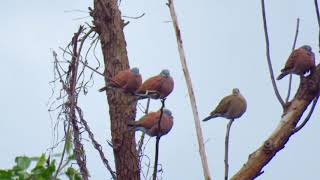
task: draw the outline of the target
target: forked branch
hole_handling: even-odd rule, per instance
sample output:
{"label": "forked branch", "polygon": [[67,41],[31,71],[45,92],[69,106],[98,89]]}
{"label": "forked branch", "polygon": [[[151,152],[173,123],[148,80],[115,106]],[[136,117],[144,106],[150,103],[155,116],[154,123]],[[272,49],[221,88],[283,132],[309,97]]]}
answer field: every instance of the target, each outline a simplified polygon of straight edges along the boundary
{"label": "forked branch", "polygon": [[[292,51],[294,51],[296,45],[299,29],[300,20],[301,19],[297,18],[296,29],[295,35],[292,48]],[[289,82],[287,96],[285,102],[287,103],[289,100],[291,92],[292,82],[292,74],[290,74],[289,78]]]}
{"label": "forked branch", "polygon": [[[284,148],[289,139],[293,134],[301,129],[311,116],[319,95],[320,73],[320,65],[317,65],[316,70],[308,76],[304,78],[301,78],[300,84],[298,89],[293,100],[287,103],[282,116],[280,122],[278,126],[272,133],[266,141],[254,152],[249,156],[248,161],[244,165],[230,180],[234,180],[253,179],[260,175],[263,167],[270,162],[275,155],[282,149]],[[310,105],[313,100],[313,104],[310,111],[305,120],[299,127],[296,127],[306,109]],[[265,33],[266,31],[266,24],[264,4],[264,0],[261,0],[262,6],[263,18],[265,26]],[[316,8],[317,9],[317,4],[316,0],[315,0]],[[317,10],[317,15],[319,18],[319,14]],[[266,42],[267,40],[267,34],[266,36]]]}
{"label": "forked branch", "polygon": [[285,145],[291,136],[295,133],[295,129],[298,122],[310,103],[318,96],[320,80],[320,65],[318,65],[315,72],[309,76],[301,80],[299,88],[293,100],[289,103],[284,112],[278,126],[264,143],[254,152],[250,155],[248,160],[245,164],[231,179],[233,180],[252,179],[258,176],[265,165],[269,163],[276,153],[285,147]]}
{"label": "forked branch", "polygon": [[269,41],[268,30],[266,16],[265,9],[265,5],[264,0],[261,0],[262,8],[263,22],[264,26],[264,30],[266,45],[266,52],[267,60],[270,76],[272,83],[274,91],[278,100],[282,106],[283,108],[284,106],[284,102],[279,92],[275,81],[274,74],[271,61],[269,45]]}

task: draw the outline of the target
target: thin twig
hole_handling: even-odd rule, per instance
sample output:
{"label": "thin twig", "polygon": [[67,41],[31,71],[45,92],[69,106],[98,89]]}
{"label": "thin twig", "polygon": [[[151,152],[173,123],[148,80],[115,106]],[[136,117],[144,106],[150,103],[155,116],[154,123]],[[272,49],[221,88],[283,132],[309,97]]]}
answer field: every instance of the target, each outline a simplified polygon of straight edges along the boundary
{"label": "thin twig", "polygon": [[56,180],[59,173],[62,169],[61,166],[62,168],[62,161],[63,163],[65,152],[66,154],[68,140],[66,139],[69,137],[67,137],[70,132],[70,122],[68,122],[67,133],[65,135],[65,142],[62,153],[59,164],[57,168],[56,172],[53,177],[53,180]]}
{"label": "thin twig", "polygon": [[[155,156],[154,167],[153,176],[153,180],[156,180],[157,176],[158,159],[159,155],[159,143],[161,136],[159,133],[156,138],[156,147]],[[165,106],[165,100],[167,99],[162,99],[161,102],[162,102],[162,106],[160,110],[160,115],[158,123],[158,132],[162,131],[161,130],[161,122],[163,114],[163,110]]]}
{"label": "thin twig", "polygon": [[225,167],[225,176],[224,180],[228,180],[228,174],[229,166],[228,161],[229,145],[229,137],[231,126],[234,121],[234,119],[230,119],[228,124],[227,125],[225,140],[225,161],[224,159]]}
{"label": "thin twig", "polygon": [[[138,143],[138,152],[140,165],[141,167],[142,156],[143,158],[142,153],[142,148],[144,141],[145,136],[145,132],[142,132],[142,134]],[[148,114],[149,110],[150,102],[150,98],[148,98],[147,103],[147,105],[144,113],[145,115]]]}
{"label": "thin twig", "polygon": [[[94,72],[102,76],[104,76],[103,73],[102,73],[98,71],[94,68],[90,66],[86,63],[81,60],[78,61],[81,62],[82,65],[88,68]],[[69,54],[70,53],[68,52],[64,49],[60,47],[58,48],[63,51],[64,53],[68,53],[70,56],[71,55],[73,54]]]}
{"label": "thin twig", "polygon": [[101,144],[98,143],[95,138],[94,135],[90,129],[90,128],[86,120],[84,119],[82,111],[79,107],[76,107],[81,123],[83,124],[85,129],[89,135],[89,137],[94,147],[99,153],[100,157],[108,171],[109,171],[111,175],[114,180],[116,179],[116,176],[114,172],[109,164],[109,163],[102,150],[102,148]]}
{"label": "thin twig", "polygon": [[298,35],[299,31],[300,19],[298,18],[297,17],[296,28],[295,36],[294,41],[292,47],[292,51],[295,49]]}
{"label": "thin twig", "polygon": [[296,133],[302,129],[307,123],[309,120],[311,116],[312,115],[317,103],[319,96],[317,96],[313,101],[313,103],[309,112],[307,116],[303,122],[297,127],[294,129],[294,133]]}
{"label": "thin twig", "polygon": [[141,18],[146,14],[144,13],[139,16],[134,17],[132,16],[127,16],[123,15],[122,17],[130,19],[140,19]]}
{"label": "thin twig", "polygon": [[[296,29],[295,36],[292,48],[292,51],[294,51],[296,44],[299,31],[299,24],[300,20],[301,19],[297,18]],[[290,96],[292,84],[292,75],[290,72],[289,81],[288,90],[286,99],[285,100],[286,103],[288,103]]]}
{"label": "thin twig", "polygon": [[148,114],[150,104],[150,100],[152,99],[148,98],[147,100],[147,104],[146,109],[144,113],[147,114]]}
{"label": "thin twig", "polygon": [[93,68],[86,63],[82,61],[80,61],[83,65],[96,73],[102,76],[104,76],[103,73],[102,73],[98,71],[94,68]]}
{"label": "thin twig", "polygon": [[204,143],[201,126],[200,125],[200,121],[196,103],[195,94],[193,90],[191,78],[188,68],[185,55],[180,29],[179,27],[177,18],[174,7],[173,0],[168,0],[167,4],[169,8],[171,17],[173,22],[173,26],[175,31],[180,59],[187,86],[193,114],[197,137],[200,155],[203,169],[204,177],[205,180],[210,180],[210,174],[206,155]]}
{"label": "thin twig", "polygon": [[272,66],[270,54],[269,45],[269,41],[268,32],[266,16],[265,9],[265,5],[264,0],[261,0],[262,8],[263,22],[264,26],[264,30],[266,45],[266,53],[267,59],[269,70],[270,75],[274,91],[275,91],[276,96],[278,100],[282,106],[283,108],[284,106],[284,102],[279,93],[275,80]]}
{"label": "thin twig", "polygon": [[[314,0],[316,13],[317,17],[318,25],[320,29],[320,15],[319,11],[318,2],[317,1],[319,0]],[[319,45],[318,43],[319,47],[319,53],[320,51],[320,32],[319,30],[319,35],[318,39],[319,43],[318,41]]]}
{"label": "thin twig", "polygon": [[[57,118],[59,120],[63,120],[66,125],[64,127],[68,126],[68,130],[65,129],[65,135],[66,135],[72,132],[72,141],[74,146],[73,151],[74,156],[79,167],[82,179],[87,180],[89,175],[88,170],[86,166],[86,160],[85,151],[82,143],[81,130],[76,112],[77,105],[79,92],[82,90],[86,91],[86,86],[88,86],[88,82],[84,83],[85,76],[84,75],[84,65],[81,69],[79,63],[82,60],[81,51],[87,38],[88,38],[93,31],[92,29],[86,32],[84,26],[80,26],[78,31],[74,35],[71,41],[65,49],[63,49],[63,57],[65,61],[58,61],[57,54],[54,50],[53,52],[54,62],[54,70],[55,80],[51,82],[54,83],[57,81],[61,82],[62,87],[59,92],[59,96],[51,103],[49,111],[54,111],[60,109]],[[56,179],[59,174],[61,170],[63,170],[70,160],[69,159],[63,164],[65,153],[68,148],[66,147],[67,139],[65,144],[59,164],[57,170],[52,178]],[[62,103],[53,109],[52,108],[56,101],[61,101]],[[67,63],[69,68],[64,68],[60,63]],[[70,54],[71,60],[64,56]],[[58,125],[59,121],[55,124],[55,129]],[[63,114],[65,118],[61,118]],[[58,77],[55,77],[57,72]],[[81,80],[81,82],[77,81]]]}

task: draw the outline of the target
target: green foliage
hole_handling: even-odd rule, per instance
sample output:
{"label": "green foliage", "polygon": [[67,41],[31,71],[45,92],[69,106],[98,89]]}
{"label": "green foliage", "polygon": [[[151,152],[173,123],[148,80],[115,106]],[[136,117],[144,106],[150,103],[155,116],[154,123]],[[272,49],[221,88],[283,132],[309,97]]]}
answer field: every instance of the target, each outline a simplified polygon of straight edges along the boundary
{"label": "green foliage", "polygon": [[81,176],[79,172],[75,169],[71,167],[69,167],[66,172],[66,174],[70,180],[81,180]]}
{"label": "green foliage", "polygon": [[[0,180],[48,180],[53,179],[53,178],[57,172],[56,171],[56,161],[55,159],[51,160],[46,158],[44,154],[43,154],[39,157],[35,157],[19,156],[15,158],[15,165],[10,169],[0,169]],[[66,176],[71,180],[81,180],[81,177],[79,172],[75,169],[71,167],[69,167],[65,173]],[[71,161],[71,157],[69,157],[64,165],[64,167]],[[34,164],[33,168],[31,165]],[[57,173],[60,174],[60,172]],[[56,179],[59,180],[59,178]]]}

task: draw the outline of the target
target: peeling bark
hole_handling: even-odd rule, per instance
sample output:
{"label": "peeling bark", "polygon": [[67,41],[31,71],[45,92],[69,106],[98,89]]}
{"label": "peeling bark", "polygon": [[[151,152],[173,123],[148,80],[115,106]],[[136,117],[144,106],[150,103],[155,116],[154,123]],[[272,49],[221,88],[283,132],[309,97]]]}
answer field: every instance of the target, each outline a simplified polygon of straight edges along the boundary
{"label": "peeling bark", "polygon": [[[117,180],[136,180],[140,179],[140,173],[138,163],[138,157],[136,147],[134,131],[129,129],[127,125],[129,121],[133,121],[135,119],[137,102],[131,96],[118,91],[114,91],[107,91],[111,128],[112,141],[115,161]],[[124,24],[116,0],[94,0],[94,10],[90,13],[94,20],[94,30],[99,34],[101,43],[102,51],[104,57],[105,71],[104,73],[106,84],[109,79],[121,70],[129,68],[129,65],[126,48],[126,43],[123,30]]]}
{"label": "peeling bark", "polygon": [[309,76],[301,79],[300,85],[298,90],[293,100],[286,104],[284,110],[282,117],[278,126],[269,137],[256,151],[249,155],[248,161],[243,166],[230,180],[246,180],[253,179],[258,176],[262,173],[261,171],[264,166],[270,162],[277,152],[284,148],[289,139],[295,132],[296,126],[304,112],[307,108],[314,98],[318,96],[320,80],[320,65],[318,65],[315,72]]}

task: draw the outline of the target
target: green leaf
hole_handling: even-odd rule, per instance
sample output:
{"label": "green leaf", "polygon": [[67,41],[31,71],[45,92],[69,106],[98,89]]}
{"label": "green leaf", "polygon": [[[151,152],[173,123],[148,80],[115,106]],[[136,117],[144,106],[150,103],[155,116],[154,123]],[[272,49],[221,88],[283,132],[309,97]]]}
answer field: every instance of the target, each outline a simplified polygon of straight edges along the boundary
{"label": "green leaf", "polygon": [[25,170],[30,166],[31,160],[29,157],[23,156],[19,156],[15,158],[16,166],[14,167],[21,170]]}
{"label": "green leaf", "polygon": [[32,170],[32,179],[40,180],[45,179],[43,180],[50,179],[51,179],[53,174],[55,171],[55,160],[52,160],[47,168],[46,166],[45,168],[46,159],[44,155],[44,153],[39,159],[36,165]]}
{"label": "green leaf", "polygon": [[65,174],[66,174],[69,179],[70,180],[81,180],[81,176],[79,172],[75,169],[73,167],[69,167],[66,172]]}
{"label": "green leaf", "polygon": [[69,160],[67,161],[74,160],[75,160],[75,158],[74,154],[70,154],[67,159]]}
{"label": "green leaf", "polygon": [[37,167],[43,167],[44,166],[46,162],[46,158],[44,154],[42,154],[38,160],[36,166]]}
{"label": "green leaf", "polygon": [[71,136],[70,129],[66,134],[65,144],[66,148],[68,154],[71,154],[72,150]]}
{"label": "green leaf", "polygon": [[14,174],[12,170],[0,170],[0,180],[12,180],[12,178],[13,174]]}

